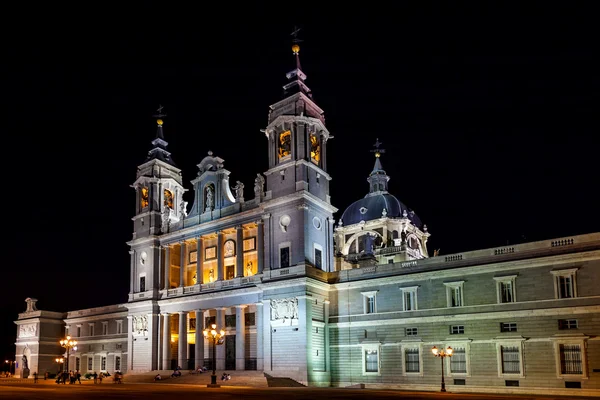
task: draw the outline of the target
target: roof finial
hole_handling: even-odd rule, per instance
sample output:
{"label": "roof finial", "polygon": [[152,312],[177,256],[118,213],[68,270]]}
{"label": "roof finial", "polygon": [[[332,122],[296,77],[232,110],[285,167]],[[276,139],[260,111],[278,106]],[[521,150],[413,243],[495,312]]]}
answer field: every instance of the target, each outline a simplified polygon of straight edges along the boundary
{"label": "roof finial", "polygon": [[382,145],[382,141],[381,143],[377,137],[375,144],[373,145],[375,148],[376,149],[370,151],[375,153],[375,157],[378,158],[380,157],[382,153],[385,153],[385,149],[382,149],[378,148]]}
{"label": "roof finial", "polygon": [[160,103],[159,106],[157,110],[158,114],[153,115],[153,117],[157,118],[157,124],[160,126],[164,125],[163,124],[163,122],[161,118],[167,116],[167,115],[162,113],[163,108],[164,108]]}
{"label": "roof finial", "polygon": [[297,56],[299,52],[300,48],[301,47],[297,44],[303,41],[302,40],[298,38],[298,32],[302,29],[295,26],[294,25],[294,30],[291,34],[292,37],[293,35],[292,44],[293,42],[292,49],[293,53]]}

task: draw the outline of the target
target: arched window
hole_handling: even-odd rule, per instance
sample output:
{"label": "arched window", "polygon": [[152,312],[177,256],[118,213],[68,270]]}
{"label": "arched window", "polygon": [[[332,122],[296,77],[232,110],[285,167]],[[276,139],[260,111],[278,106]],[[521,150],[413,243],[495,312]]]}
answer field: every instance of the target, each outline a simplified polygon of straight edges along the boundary
{"label": "arched window", "polygon": [[140,196],[141,208],[143,209],[149,206],[149,192],[148,187],[142,187],[140,190]]}
{"label": "arched window", "polygon": [[310,133],[309,137],[310,141],[310,151],[311,161],[316,164],[318,165],[320,161],[321,151],[321,144],[319,138],[317,134],[313,132],[314,133]]}
{"label": "arched window", "polygon": [[168,206],[171,209],[175,208],[173,207],[174,199],[173,194],[170,190],[166,189],[164,191],[164,206]]}

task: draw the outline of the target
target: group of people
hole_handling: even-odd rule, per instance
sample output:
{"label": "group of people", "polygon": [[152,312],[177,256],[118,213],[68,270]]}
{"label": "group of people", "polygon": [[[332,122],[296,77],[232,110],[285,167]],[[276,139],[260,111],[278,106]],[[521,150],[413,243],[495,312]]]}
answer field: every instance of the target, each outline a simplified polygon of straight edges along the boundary
{"label": "group of people", "polygon": [[[81,375],[79,370],[75,371],[71,370],[72,371],[64,371],[61,373],[57,374],[57,377],[55,382],[58,384],[63,383],[61,384],[66,384],[67,379],[68,380],[70,384],[74,384],[78,381],[80,385],[81,383]],[[34,373],[34,383],[37,379],[37,373]]]}
{"label": "group of people", "polygon": [[[208,370],[205,366],[200,367],[200,366],[195,369],[196,370],[192,370],[191,369],[190,374],[199,374],[207,372]],[[174,369],[172,375],[171,373],[171,378],[175,378],[180,377],[182,376],[181,367],[180,368],[179,366]],[[221,378],[222,381],[231,379],[231,375],[227,373],[224,372]],[[159,372],[154,378],[154,381],[158,381],[162,380],[162,377]]]}

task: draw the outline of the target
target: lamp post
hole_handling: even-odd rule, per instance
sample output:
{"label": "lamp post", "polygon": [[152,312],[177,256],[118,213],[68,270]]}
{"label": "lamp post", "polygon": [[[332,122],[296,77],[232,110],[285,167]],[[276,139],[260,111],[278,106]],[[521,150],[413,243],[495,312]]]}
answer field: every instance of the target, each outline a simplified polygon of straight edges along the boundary
{"label": "lamp post", "polygon": [[58,367],[58,373],[60,373],[62,369],[62,365],[64,362],[64,358],[60,357],[62,358],[56,358],[55,361],[57,363]]}
{"label": "lamp post", "polygon": [[210,328],[203,329],[203,333],[204,337],[212,341],[213,346],[212,351],[212,363],[213,371],[211,377],[211,384],[207,387],[219,387],[216,382],[216,346],[223,344],[223,340],[226,332],[222,329],[219,331],[217,331],[217,324],[212,324]]}
{"label": "lamp post", "polygon": [[13,371],[13,366],[15,362],[14,360],[5,360],[5,363],[8,364],[9,364],[9,373],[12,375],[13,374],[12,369]]}
{"label": "lamp post", "polygon": [[437,357],[440,357],[441,361],[441,392],[446,392],[444,378],[444,359],[447,357],[451,357],[453,352],[453,349],[449,346],[444,350],[445,349],[438,350],[436,346],[433,346],[432,351],[433,355]]}
{"label": "lamp post", "polygon": [[66,366],[65,371],[69,372],[69,352],[73,347],[76,352],[77,348],[77,341],[73,340],[71,340],[71,336],[67,335],[65,339],[61,340],[59,342],[62,347],[66,348]]}

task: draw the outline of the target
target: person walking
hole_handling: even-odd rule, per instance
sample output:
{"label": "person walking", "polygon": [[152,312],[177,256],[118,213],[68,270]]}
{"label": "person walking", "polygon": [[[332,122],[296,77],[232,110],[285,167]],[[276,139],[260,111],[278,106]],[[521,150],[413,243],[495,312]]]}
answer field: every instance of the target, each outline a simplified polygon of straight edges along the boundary
{"label": "person walking", "polygon": [[34,383],[37,383],[38,379],[38,375],[37,372],[34,372],[33,375],[34,379]]}

